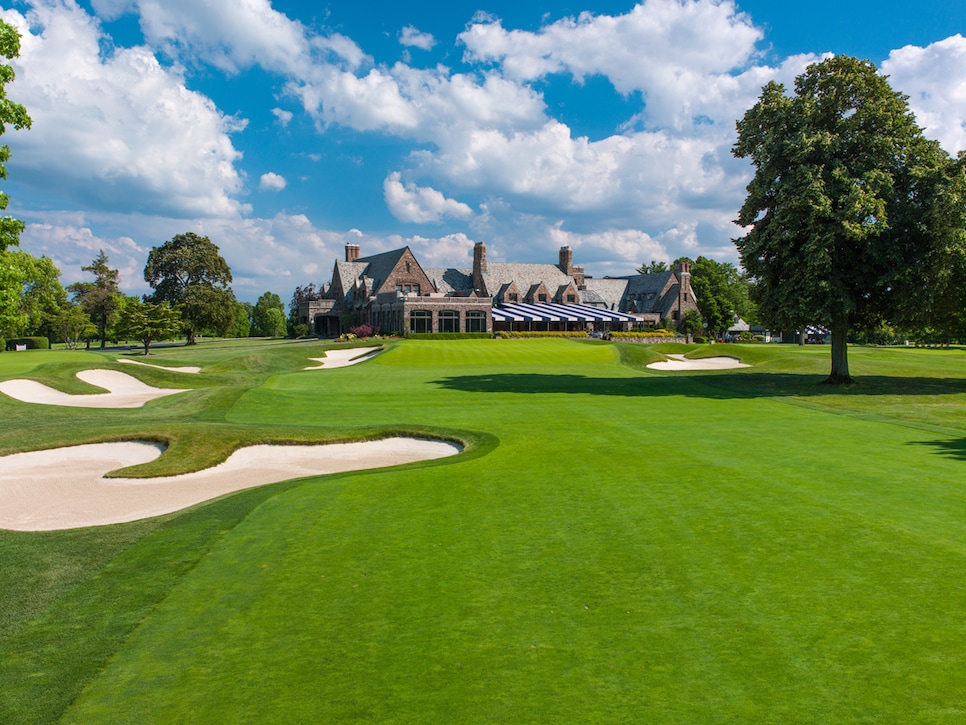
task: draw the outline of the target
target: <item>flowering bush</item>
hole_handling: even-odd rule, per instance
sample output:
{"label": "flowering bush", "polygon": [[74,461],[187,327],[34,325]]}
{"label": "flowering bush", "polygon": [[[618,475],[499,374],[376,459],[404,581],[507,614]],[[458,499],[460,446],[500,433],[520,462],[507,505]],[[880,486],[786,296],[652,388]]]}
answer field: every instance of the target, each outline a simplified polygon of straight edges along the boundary
{"label": "flowering bush", "polygon": [[349,333],[353,335],[357,338],[363,339],[373,337],[378,335],[380,330],[377,326],[374,326],[367,323],[364,323],[349,329]]}

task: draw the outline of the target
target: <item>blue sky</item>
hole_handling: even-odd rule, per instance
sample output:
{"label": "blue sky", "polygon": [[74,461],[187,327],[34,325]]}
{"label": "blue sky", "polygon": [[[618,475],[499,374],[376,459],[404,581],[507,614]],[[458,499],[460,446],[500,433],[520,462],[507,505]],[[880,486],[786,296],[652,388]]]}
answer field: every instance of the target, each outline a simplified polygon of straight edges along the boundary
{"label": "blue sky", "polygon": [[474,241],[484,241],[495,261],[553,262],[565,243],[591,275],[627,274],[643,261],[702,255],[735,262],[733,221],[752,170],[730,154],[735,122],[771,78],[789,84],[808,64],[831,52],[870,58],[906,95],[925,130],[952,154],[966,147],[966,2],[943,0],[920,7],[898,2],[656,0],[563,5],[534,1],[420,4],[246,0],[0,0],[1,15],[25,35],[9,95],[28,106],[34,129],[4,135],[13,152],[4,189],[11,197],[10,212],[28,221],[21,248],[54,258],[66,283],[85,278],[80,268],[104,248],[128,293],[145,293],[142,271],[149,250],[182,231],[210,235],[234,271],[236,296],[250,302],[269,289],[288,299],[296,285],[328,281],[333,263],[350,241],[368,255],[408,244],[426,266],[468,266]]}

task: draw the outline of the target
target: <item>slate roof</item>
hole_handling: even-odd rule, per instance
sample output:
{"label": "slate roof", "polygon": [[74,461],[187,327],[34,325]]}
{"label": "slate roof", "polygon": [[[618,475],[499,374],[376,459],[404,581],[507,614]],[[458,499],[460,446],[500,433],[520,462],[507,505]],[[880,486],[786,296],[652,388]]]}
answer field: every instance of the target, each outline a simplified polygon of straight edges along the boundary
{"label": "slate roof", "polygon": [[492,263],[488,263],[487,271],[482,274],[488,293],[492,296],[496,294],[504,284],[515,282],[518,289],[523,290],[531,290],[534,286],[542,283],[550,290],[572,282],[572,278],[560,270],[556,265],[548,264]]}
{"label": "slate roof", "polygon": [[623,311],[622,304],[628,283],[628,279],[620,278],[616,279],[610,278],[586,278],[585,283],[586,289],[580,291],[581,300],[588,304],[599,304],[596,302],[590,303],[591,295],[595,295],[609,310]]}
{"label": "slate roof", "polygon": [[368,266],[367,262],[346,262],[336,261],[335,273],[339,278],[343,293],[348,294],[357,280],[365,273]]}
{"label": "slate roof", "polygon": [[379,291],[382,284],[388,277],[399,262],[402,257],[408,249],[408,247],[365,257],[360,257],[355,264],[364,263],[368,265],[364,275],[373,281],[372,289],[372,293]]}
{"label": "slate roof", "polygon": [[456,292],[467,294],[473,292],[472,269],[436,268],[424,268],[425,274],[436,287],[438,292],[449,294]]}

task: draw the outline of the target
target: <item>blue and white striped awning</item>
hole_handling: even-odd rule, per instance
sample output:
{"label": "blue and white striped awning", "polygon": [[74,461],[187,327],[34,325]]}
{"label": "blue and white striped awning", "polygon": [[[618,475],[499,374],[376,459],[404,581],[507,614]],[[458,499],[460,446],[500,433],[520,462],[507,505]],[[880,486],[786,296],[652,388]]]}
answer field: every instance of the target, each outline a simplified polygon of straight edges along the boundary
{"label": "blue and white striped awning", "polygon": [[579,304],[530,303],[512,303],[493,308],[492,313],[494,321],[523,322],[527,321],[544,322],[640,322],[639,318],[630,314],[612,311]]}

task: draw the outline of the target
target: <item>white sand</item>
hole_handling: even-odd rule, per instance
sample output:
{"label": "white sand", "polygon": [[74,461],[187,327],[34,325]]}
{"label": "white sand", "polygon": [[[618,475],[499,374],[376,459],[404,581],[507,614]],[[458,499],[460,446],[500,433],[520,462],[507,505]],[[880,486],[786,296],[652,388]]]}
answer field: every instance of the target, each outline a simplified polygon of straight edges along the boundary
{"label": "white sand", "polygon": [[56,530],[125,522],[169,513],[240,489],[308,476],[383,467],[456,455],[462,448],[449,442],[396,437],[377,441],[323,445],[255,445],[235,451],[223,464],[195,473],[148,479],[103,478],[106,472],[150,461],[162,455],[162,445],[142,442],[103,443],[0,456],[0,528],[25,531]]}
{"label": "white sand", "polygon": [[668,356],[671,360],[647,364],[648,368],[659,370],[670,371],[703,370],[717,370],[743,368],[751,367],[732,357],[716,357],[690,360],[681,355],[673,354]]}
{"label": "white sand", "polygon": [[141,361],[128,358],[118,358],[117,362],[121,363],[134,364],[158,369],[173,372],[192,374],[200,374],[201,368],[196,366],[168,367],[146,363]]}
{"label": "white sand", "polygon": [[75,395],[62,392],[35,381],[18,379],[0,382],[0,392],[23,402],[50,405],[97,408],[136,408],[151,400],[187,391],[183,389],[167,388],[163,389],[150,386],[131,376],[118,371],[99,369],[91,369],[78,372],[77,376],[80,380],[109,391],[108,393]]}
{"label": "white sand", "polygon": [[307,367],[303,370],[310,370],[338,368],[356,364],[370,359],[383,348],[379,347],[358,347],[360,348],[338,349],[334,349],[326,351],[326,356],[321,358],[308,358],[311,360],[322,363],[318,366]]}

